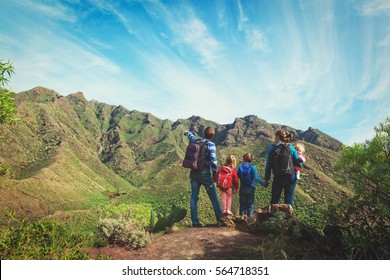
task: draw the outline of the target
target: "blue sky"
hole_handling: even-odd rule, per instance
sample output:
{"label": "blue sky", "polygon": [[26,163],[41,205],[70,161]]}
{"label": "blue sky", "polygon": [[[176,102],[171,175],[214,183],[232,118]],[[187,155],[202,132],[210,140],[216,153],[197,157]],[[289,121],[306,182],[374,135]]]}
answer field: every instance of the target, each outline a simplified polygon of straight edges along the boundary
{"label": "blue sky", "polygon": [[295,1],[291,0],[171,1],[152,0],[148,1],[58,0],[2,0],[0,12],[0,59],[13,61],[16,72],[8,86],[17,93],[38,86],[51,88],[64,96],[81,90],[87,98],[153,114],[159,118],[173,120],[198,115],[222,124],[232,123],[234,118],[253,114],[269,122],[285,124],[304,131],[310,126],[321,130],[349,145],[373,137],[373,128],[390,115],[390,1],[384,0],[309,0]]}

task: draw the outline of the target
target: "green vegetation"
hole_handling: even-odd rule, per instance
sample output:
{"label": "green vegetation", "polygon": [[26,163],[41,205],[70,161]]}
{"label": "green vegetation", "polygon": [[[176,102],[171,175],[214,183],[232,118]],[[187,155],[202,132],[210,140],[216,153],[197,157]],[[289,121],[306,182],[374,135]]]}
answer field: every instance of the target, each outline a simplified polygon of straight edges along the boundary
{"label": "green vegetation", "polygon": [[[14,117],[16,113],[16,107],[14,103],[14,94],[12,91],[2,88],[8,83],[10,78],[13,73],[14,75],[14,69],[13,64],[9,62],[5,63],[0,60],[0,125],[4,123],[14,123],[18,119]],[[9,173],[9,169],[4,163],[0,161],[0,177],[2,177]],[[0,141],[4,139],[0,132]]]}
{"label": "green vegetation", "polygon": [[388,117],[385,122],[380,124],[375,128],[376,134],[372,140],[367,140],[365,143],[357,144],[351,147],[345,147],[342,151],[341,158],[336,167],[343,171],[343,180],[344,184],[351,185],[354,191],[353,196],[345,196],[343,200],[336,206],[331,207],[330,220],[336,224],[340,225],[345,233],[345,241],[346,253],[350,258],[359,259],[389,259],[390,255],[390,117]]}
{"label": "green vegetation", "polygon": [[[250,151],[255,157],[254,163],[261,178],[264,173],[266,151],[274,131],[283,126],[268,123],[254,116],[238,118],[230,125],[221,125],[194,116],[188,119],[174,122],[159,119],[151,114],[128,110],[121,106],[112,106],[94,101],[87,101],[81,92],[64,97],[49,89],[39,87],[15,95],[18,122],[12,126],[6,124],[0,125],[0,134],[5,138],[0,143],[0,174],[15,174],[14,178],[5,176],[0,177],[0,224],[7,228],[9,208],[15,211],[13,218],[22,222],[12,224],[13,232],[32,230],[37,235],[46,235],[44,231],[35,230],[38,224],[52,224],[52,228],[63,228],[64,243],[74,230],[76,235],[85,238],[85,242],[68,245],[72,250],[88,244],[115,244],[131,248],[137,248],[149,243],[152,235],[146,230],[157,231],[158,219],[162,223],[161,230],[174,223],[182,227],[191,226],[190,215],[178,215],[181,219],[170,219],[173,204],[183,213],[189,212],[190,186],[188,171],[180,166],[188,140],[182,135],[186,129],[201,135],[207,125],[213,125],[218,133],[213,140],[217,145],[217,156],[219,163],[223,162],[227,155],[232,154],[240,161],[243,154]],[[378,131],[378,140],[344,149],[339,170],[333,167],[339,159],[341,143],[314,129],[303,132],[290,128],[296,140],[312,139],[312,143],[305,141],[307,162],[302,170],[302,178],[298,183],[294,198],[295,220],[300,224],[310,227],[321,235],[325,226],[333,221],[349,231],[345,246],[359,252],[361,258],[372,258],[385,256],[361,246],[378,247],[387,239],[389,209],[384,198],[388,197],[388,164],[385,160],[388,150],[388,121]],[[287,234],[268,236],[263,247],[253,254],[269,256],[275,253],[275,258],[284,258],[283,254],[299,256]],[[203,224],[215,224],[215,217],[205,189],[201,188],[199,204],[199,217]],[[38,253],[22,255],[17,251],[23,242],[8,242],[12,233],[7,229],[1,239],[8,252],[6,258],[42,258]],[[268,206],[272,190],[258,185],[256,190],[255,207],[260,208]],[[351,220],[362,216],[368,219],[370,227],[365,227],[361,224],[351,224]],[[72,258],[70,253],[52,253],[49,258]],[[239,203],[238,196],[234,196],[232,211],[238,214]],[[329,215],[328,205],[333,205],[334,211]],[[359,227],[366,229],[369,233],[358,232]],[[282,223],[270,221],[270,227]],[[306,252],[304,258],[310,258],[310,252]],[[272,245],[281,249],[273,252]]]}
{"label": "green vegetation", "polygon": [[[174,224],[182,220],[186,217],[187,211],[185,208],[181,208],[175,205],[172,205],[172,207],[171,211],[168,215],[164,215],[160,213],[156,214],[152,209],[151,212],[150,223],[149,228],[152,232],[156,232],[166,230],[167,228],[171,228]],[[157,220],[156,222],[156,218],[157,216]]]}
{"label": "green vegetation", "polygon": [[5,63],[0,60],[0,124],[7,122],[15,122],[16,118],[14,116],[16,112],[16,108],[14,102],[14,97],[13,99],[14,94],[12,91],[2,88],[8,83],[10,78],[13,73],[14,75],[14,69],[13,64],[9,62]]}
{"label": "green vegetation", "polygon": [[114,244],[128,248],[135,249],[144,247],[146,244],[150,243],[151,239],[149,233],[144,230],[137,227],[129,217],[117,217],[111,218],[100,219],[97,232],[97,240],[95,244],[99,246],[105,246],[108,244]]}
{"label": "green vegetation", "polygon": [[3,230],[0,239],[0,256],[2,260],[9,259],[27,260],[29,259],[50,260],[54,259],[61,260],[66,260],[89,259],[89,255],[83,253],[82,249],[87,246],[90,239],[88,235],[82,234],[56,221],[43,221],[43,222],[23,220],[15,225],[1,229]]}

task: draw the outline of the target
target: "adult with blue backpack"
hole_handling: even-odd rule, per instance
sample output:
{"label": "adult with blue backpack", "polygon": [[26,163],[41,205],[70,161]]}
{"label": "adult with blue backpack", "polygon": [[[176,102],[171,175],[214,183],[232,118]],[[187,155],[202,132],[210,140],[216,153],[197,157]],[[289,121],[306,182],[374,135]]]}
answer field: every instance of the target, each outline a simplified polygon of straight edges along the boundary
{"label": "adult with blue backpack", "polygon": [[200,188],[203,184],[211,202],[217,222],[221,219],[222,212],[217,193],[212,177],[217,171],[216,145],[211,140],[215,134],[215,130],[211,127],[206,127],[204,131],[204,137],[201,139],[197,139],[191,132],[187,131],[183,134],[188,137],[190,144],[187,146],[186,153],[182,166],[191,169],[190,174],[191,192],[190,205],[190,209],[192,224],[193,227],[202,227],[202,225],[199,221],[198,214],[198,204]]}
{"label": "adult with blue backpack", "polygon": [[268,186],[271,175],[271,169],[273,174],[273,178],[271,196],[271,204],[278,204],[281,196],[282,191],[284,191],[284,203],[293,206],[293,197],[297,181],[296,171],[295,170],[294,165],[301,167],[303,164],[295,148],[289,144],[292,139],[292,134],[284,130],[278,130],[275,134],[274,143],[269,148],[267,154],[266,166],[264,180],[265,178],[265,185]]}

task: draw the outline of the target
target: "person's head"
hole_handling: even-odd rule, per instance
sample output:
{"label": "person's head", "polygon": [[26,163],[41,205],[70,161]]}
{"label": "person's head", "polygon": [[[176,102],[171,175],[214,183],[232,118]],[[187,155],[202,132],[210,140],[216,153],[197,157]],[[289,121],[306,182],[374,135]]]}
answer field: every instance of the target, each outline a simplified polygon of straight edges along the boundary
{"label": "person's head", "polygon": [[227,157],[224,164],[225,165],[227,166],[228,165],[232,167],[234,169],[235,169],[237,164],[236,157],[234,155],[231,155],[227,156]]}
{"label": "person's head", "polygon": [[275,142],[279,142],[280,141],[284,143],[285,144],[289,143],[292,139],[293,138],[292,134],[288,132],[285,130],[278,130],[275,134]]}
{"label": "person's head", "polygon": [[207,140],[211,140],[214,137],[215,133],[215,132],[214,128],[210,127],[206,127],[204,131],[204,138],[209,139]]}
{"label": "person's head", "polygon": [[253,161],[254,157],[252,153],[248,152],[249,153],[244,154],[243,158],[243,162],[247,163],[251,163]]}
{"label": "person's head", "polygon": [[300,153],[304,153],[305,151],[305,147],[303,143],[297,143],[295,147],[298,152]]}

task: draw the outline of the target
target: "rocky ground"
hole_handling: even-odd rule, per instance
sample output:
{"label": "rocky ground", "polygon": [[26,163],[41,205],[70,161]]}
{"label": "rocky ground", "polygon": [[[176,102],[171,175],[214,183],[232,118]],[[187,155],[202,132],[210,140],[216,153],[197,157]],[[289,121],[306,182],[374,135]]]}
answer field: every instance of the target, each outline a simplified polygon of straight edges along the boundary
{"label": "rocky ground", "polygon": [[110,246],[100,248],[88,249],[88,252],[95,256],[99,254],[105,258],[111,258],[117,260],[202,260],[225,259],[258,259],[262,257],[253,252],[251,254],[251,248],[257,244],[261,244],[262,240],[260,236],[227,227],[215,227],[214,226],[199,228],[189,228],[175,232],[157,236],[153,239],[152,243],[144,248],[137,250],[127,250],[122,247]]}

